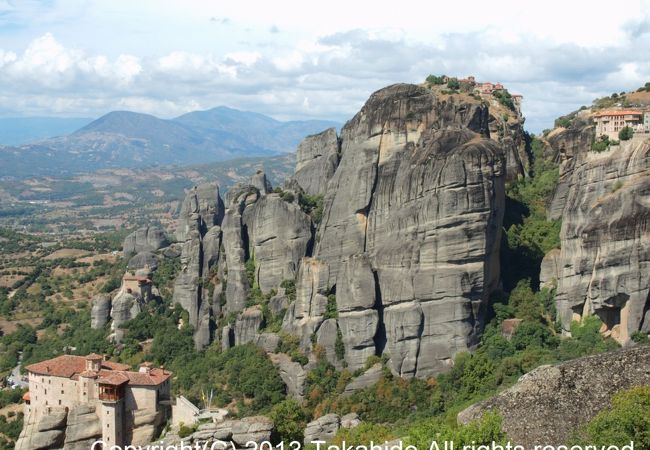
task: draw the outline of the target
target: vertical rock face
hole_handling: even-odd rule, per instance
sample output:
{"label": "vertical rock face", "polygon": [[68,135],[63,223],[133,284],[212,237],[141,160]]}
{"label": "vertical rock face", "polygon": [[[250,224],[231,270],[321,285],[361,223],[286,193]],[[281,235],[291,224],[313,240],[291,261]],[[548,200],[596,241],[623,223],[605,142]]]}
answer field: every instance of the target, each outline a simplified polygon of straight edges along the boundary
{"label": "vertical rock face", "polygon": [[111,296],[108,294],[99,294],[94,297],[92,302],[91,317],[91,328],[96,329],[102,328],[108,321],[110,316],[111,306]]}
{"label": "vertical rock face", "polygon": [[557,129],[548,134],[546,138],[551,149],[555,160],[560,164],[559,171],[560,175],[557,187],[547,213],[549,219],[561,219],[566,204],[568,195],[575,182],[573,175],[576,165],[589,150],[595,136],[595,127],[589,124],[586,118],[578,121],[571,127],[567,129]]}
{"label": "vertical rock face", "polygon": [[330,128],[318,134],[306,137],[299,145],[296,154],[296,166],[295,173],[293,177],[307,194],[312,195],[322,194],[326,189],[328,181],[333,175],[339,163],[339,144],[335,128]]}
{"label": "vertical rock face", "polygon": [[284,331],[300,337],[302,349],[307,350],[311,348],[311,335],[317,331],[323,322],[327,304],[329,269],[328,265],[321,261],[311,258],[304,258],[301,263],[296,282],[296,300],[290,304],[285,315],[282,327]]}
{"label": "vertical rock face", "polygon": [[474,346],[482,325],[480,310],[499,280],[498,249],[504,202],[504,159],[502,149],[495,141],[487,139],[488,111],[484,105],[440,101],[426,89],[411,85],[395,85],[373,94],[361,111],[343,128],[341,140],[342,159],[328,186],[316,257],[328,265],[327,290],[336,289],[340,326],[346,351],[346,360],[351,370],[362,367],[367,356],[388,352],[393,370],[400,375],[426,377],[446,369],[455,353]]}
{"label": "vertical rock face", "polygon": [[288,203],[275,193],[263,197],[245,209],[242,221],[247,230],[251,255],[254,259],[256,266],[255,278],[263,293],[267,293],[272,289],[278,287],[283,280],[293,280],[297,273],[300,260],[306,254],[312,238],[311,220],[300,208],[296,203]]}
{"label": "vertical rock face", "polygon": [[215,225],[219,225],[223,219],[224,209],[224,204],[219,194],[219,190],[218,186],[209,183],[194,187],[186,196],[182,204],[176,234],[177,240],[181,242],[190,239],[191,231],[196,230],[202,235],[206,233],[208,229]]}
{"label": "vertical rock face", "polygon": [[[567,332],[572,321],[591,314],[597,314],[604,323],[604,330],[624,344],[634,331],[650,332],[650,139],[640,135],[600,153],[593,152],[583,145],[571,158],[570,165],[561,168],[561,183],[556,191],[557,207],[564,203],[562,210],[561,251],[557,257],[558,283],[556,299],[559,315]],[[582,136],[590,131],[578,130],[572,133]],[[556,215],[552,207],[551,214]]]}
{"label": "vertical rock face", "polygon": [[237,312],[243,310],[250,287],[246,274],[245,265],[248,253],[248,237],[247,230],[243,229],[242,222],[242,212],[245,207],[246,197],[233,203],[226,212],[223,224],[224,242],[224,254],[228,272],[226,291],[226,312]]}
{"label": "vertical rock face", "polygon": [[[364,367],[369,356],[388,354],[393,371],[403,377],[427,377],[447,369],[454,355],[475,345],[482,328],[482,308],[499,279],[498,251],[504,203],[505,155],[502,147],[508,139],[515,154],[520,147],[514,124],[507,134],[490,139],[491,113],[487,104],[471,96],[441,95],[416,85],[394,85],[374,93],[358,114],[345,125],[339,138],[333,128],[306,139],[298,149],[296,174],[281,193],[274,193],[263,172],[258,172],[249,183],[238,183],[226,195],[225,210],[221,215],[218,201],[205,199],[203,188],[192,190],[183,204],[184,217],[179,222],[179,236],[184,236],[183,269],[177,280],[176,300],[190,311],[190,321],[196,322],[206,301],[196,283],[213,266],[222,282],[213,290],[225,299],[223,310],[211,309],[223,315],[237,313],[234,326],[225,326],[220,333],[224,348],[246,342],[260,342],[260,328],[265,322],[263,311],[285,312],[282,331],[298,336],[300,348],[309,354],[315,343],[323,347],[327,358],[339,368],[345,362],[351,371]],[[269,295],[285,280],[295,280],[295,302],[276,295],[266,309],[244,309],[262,295]],[[317,231],[309,216],[301,210],[301,193],[324,196],[322,218]],[[221,225],[221,242],[216,231],[207,244],[215,225]],[[336,311],[327,297],[336,295]]]}
{"label": "vertical rock face", "polygon": [[174,283],[173,301],[179,304],[189,312],[189,321],[195,330],[194,339],[196,347],[200,349],[209,344],[211,339],[210,325],[212,316],[212,306],[204,286],[211,277],[211,269],[218,266],[222,235],[221,223],[224,215],[224,206],[217,187],[207,184],[193,188],[187,195],[182,205],[178,228],[176,233],[179,240],[183,241],[181,253],[181,269]]}
{"label": "vertical rock face", "polygon": [[503,149],[505,157],[505,165],[506,181],[513,181],[523,176],[528,176],[529,156],[527,152],[527,146],[525,133],[523,127],[523,120],[518,112],[514,117],[509,117],[512,112],[508,112],[507,120],[494,114],[490,114],[490,119],[489,126],[491,138],[499,143]]}

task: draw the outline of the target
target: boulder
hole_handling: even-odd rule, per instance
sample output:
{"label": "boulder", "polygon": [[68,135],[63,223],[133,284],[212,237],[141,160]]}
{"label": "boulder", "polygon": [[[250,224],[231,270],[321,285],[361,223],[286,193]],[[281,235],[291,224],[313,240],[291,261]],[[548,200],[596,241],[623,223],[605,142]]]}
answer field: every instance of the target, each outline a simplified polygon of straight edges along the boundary
{"label": "boulder", "polygon": [[246,417],[240,420],[231,421],[232,427],[232,436],[231,438],[233,442],[243,448],[247,442],[252,441],[259,444],[265,441],[270,441],[272,432],[274,428],[273,421],[267,417],[263,416],[255,416],[251,417]]}
{"label": "boulder", "polygon": [[308,423],[304,432],[304,440],[305,446],[317,440],[324,441],[328,441],[334,437],[341,426],[341,422],[339,416],[335,414],[328,414],[314,420],[314,421]]}
{"label": "boulder", "polygon": [[270,182],[267,178],[263,170],[258,170],[255,175],[251,178],[251,185],[255,187],[262,195],[266,195],[272,191],[272,187]]}
{"label": "boulder", "polygon": [[572,432],[590,420],[603,409],[610,406],[613,395],[620,391],[637,386],[650,384],[650,345],[621,351],[611,352],[569,361],[555,366],[541,366],[521,377],[515,385],[494,397],[471,406],[458,414],[458,422],[465,424],[478,419],[486,412],[493,411],[501,415],[503,419],[502,428],[513,445],[522,445],[529,449],[536,445],[562,445],[568,442]]}
{"label": "boulder", "polygon": [[540,288],[549,288],[549,289],[557,287],[557,282],[561,275],[560,259],[561,251],[558,249],[552,249],[542,259],[540,271]]}
{"label": "boulder", "polygon": [[289,300],[286,295],[284,288],[278,288],[277,294],[270,298],[269,303],[269,308],[271,312],[275,315],[283,313],[288,308],[289,304]]}
{"label": "boulder", "polygon": [[361,424],[361,421],[357,413],[350,413],[341,417],[341,428],[350,429],[350,428],[354,428]]}
{"label": "boulder", "polygon": [[383,368],[380,363],[377,363],[347,384],[342,395],[348,396],[353,394],[358,391],[362,390],[374,385],[382,378]]}
{"label": "boulder", "polygon": [[339,331],[336,319],[328,319],[323,321],[316,333],[316,343],[320,346],[324,348],[327,360],[338,369],[342,369],[342,361],[336,353],[336,346]]}
{"label": "boulder", "polygon": [[266,352],[269,353],[275,352],[280,342],[280,337],[275,333],[262,333],[256,336],[255,344]]}

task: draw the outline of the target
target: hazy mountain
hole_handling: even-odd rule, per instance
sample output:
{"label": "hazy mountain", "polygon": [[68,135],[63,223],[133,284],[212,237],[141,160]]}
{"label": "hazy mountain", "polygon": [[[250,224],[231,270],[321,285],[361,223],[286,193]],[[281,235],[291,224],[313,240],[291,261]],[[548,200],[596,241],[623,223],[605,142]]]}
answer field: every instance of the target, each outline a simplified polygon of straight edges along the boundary
{"label": "hazy mountain", "polygon": [[64,118],[42,117],[27,117],[25,118],[0,118],[0,145],[20,145],[56,136],[68,134],[90,123],[94,119],[88,118]]}
{"label": "hazy mountain", "polygon": [[[246,136],[250,142],[261,147],[281,152],[293,151],[298,144],[305,136],[319,132],[331,127],[339,127],[340,124],[330,121],[315,120],[282,122],[258,113],[237,110],[222,106],[204,111],[198,111],[185,114],[173,120],[192,127],[198,130],[210,131],[215,130],[226,131],[241,136]],[[256,131],[250,134],[251,129]]]}
{"label": "hazy mountain", "polygon": [[212,162],[247,156],[267,156],[292,151],[304,136],[318,132],[338,124],[326,121],[304,121],[282,122],[260,114],[221,107],[212,110],[193,112],[171,120],[161,119],[151,115],[124,111],[110,112],[73,133],[17,147],[0,147],[0,177],[23,177],[47,175],[67,175],[101,169],[122,167],[133,168],[166,165],[186,165]]}

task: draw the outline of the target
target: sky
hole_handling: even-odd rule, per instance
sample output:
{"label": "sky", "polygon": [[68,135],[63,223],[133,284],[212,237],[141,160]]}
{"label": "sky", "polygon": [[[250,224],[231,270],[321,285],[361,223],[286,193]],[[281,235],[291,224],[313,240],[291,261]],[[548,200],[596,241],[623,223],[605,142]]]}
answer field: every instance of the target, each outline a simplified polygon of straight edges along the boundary
{"label": "sky", "polygon": [[527,129],[535,133],[552,126],[553,119],[607,94],[635,89],[650,81],[650,0],[588,1],[551,0],[537,1],[416,1],[410,2],[337,0],[317,1],[79,0],[0,0],[0,117],[33,116],[98,117],[112,110],[130,110],[170,118],[189,111],[222,105],[264,113],[281,120],[329,119],[343,122],[354,115],[373,91],[397,82],[421,83],[428,74],[475,75],[478,81],[502,82],[513,93],[523,94]]}

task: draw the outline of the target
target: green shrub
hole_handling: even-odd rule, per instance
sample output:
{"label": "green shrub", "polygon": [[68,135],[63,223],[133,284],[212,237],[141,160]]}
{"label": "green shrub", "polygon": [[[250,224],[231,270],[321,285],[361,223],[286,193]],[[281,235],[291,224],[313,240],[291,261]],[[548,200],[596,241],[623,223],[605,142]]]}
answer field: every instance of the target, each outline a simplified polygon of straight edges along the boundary
{"label": "green shrub", "polygon": [[650,450],[650,386],[641,386],[616,394],[612,400],[612,407],[602,411],[594,418],[577,432],[574,439],[576,444],[586,444],[598,446],[622,446],[634,441],[634,448],[641,450]]}
{"label": "green shrub", "polygon": [[554,348],[559,344],[558,339],[554,336],[549,327],[537,321],[526,321],[521,323],[515,332],[512,337],[512,345],[518,350],[524,350],[529,347]]}
{"label": "green shrub", "polygon": [[438,419],[430,419],[419,423],[406,429],[405,433],[408,437],[406,441],[407,445],[413,445],[417,448],[422,448],[429,449],[432,445],[432,440],[438,443],[439,448],[445,448],[445,442],[453,442],[455,447],[460,448],[465,445],[490,445],[494,442],[498,444],[506,444],[507,436],[501,430],[501,426],[502,420],[500,416],[494,413],[486,413],[480,420],[456,427],[443,422]]}
{"label": "green shrub", "polygon": [[181,423],[179,428],[178,435],[181,439],[185,438],[189,436],[195,432],[197,428],[196,426],[186,426],[185,424]]}
{"label": "green shrub", "polygon": [[635,331],[631,336],[631,340],[636,343],[639,344],[646,344],[650,343],[650,337],[645,333],[639,331]]}
{"label": "green shrub", "polygon": [[625,141],[629,140],[633,137],[634,133],[634,131],[631,127],[627,126],[626,126],[620,130],[618,134],[618,136],[621,141]]}
{"label": "green shrub", "polygon": [[460,84],[457,78],[450,78],[448,81],[447,86],[449,89],[454,90],[454,91],[459,89],[460,88]]}
{"label": "green shrub", "polygon": [[599,153],[608,150],[610,146],[610,141],[608,136],[606,135],[602,135],[602,136],[594,141],[591,146],[591,150]]}
{"label": "green shrub", "polygon": [[336,297],[334,294],[330,294],[327,298],[327,302],[326,309],[324,316],[325,319],[330,319],[339,317],[338,316],[338,312],[337,308]]}
{"label": "green shrub", "polygon": [[295,400],[291,399],[287,399],[273,406],[270,413],[270,417],[275,425],[275,431],[277,435],[277,439],[287,444],[293,441],[303,442],[303,431],[306,425],[308,419],[307,415],[300,404]]}
{"label": "green shrub", "polygon": [[437,76],[433,75],[429,75],[426,79],[426,82],[433,85],[440,85],[444,84],[445,75]]}

